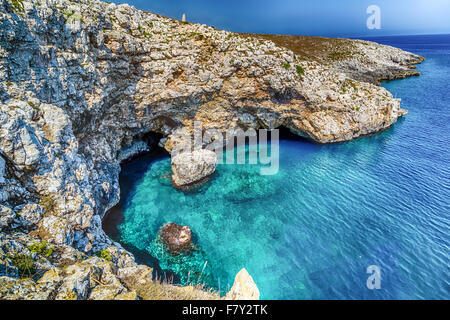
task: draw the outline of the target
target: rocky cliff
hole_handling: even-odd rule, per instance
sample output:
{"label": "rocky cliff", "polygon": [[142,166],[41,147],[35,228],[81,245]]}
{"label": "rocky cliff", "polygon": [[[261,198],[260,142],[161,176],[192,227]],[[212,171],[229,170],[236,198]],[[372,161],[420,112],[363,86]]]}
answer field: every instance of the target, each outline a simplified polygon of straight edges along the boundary
{"label": "rocky cliff", "polygon": [[415,69],[415,65],[424,61],[423,57],[405,52],[397,48],[381,45],[377,43],[368,41],[333,38],[281,35],[242,34],[245,36],[251,36],[272,41],[279,46],[285,47],[293,51],[299,59],[307,61],[314,61],[327,66],[336,72],[345,74],[349,78],[360,81],[367,82],[379,85],[381,81],[399,79],[411,76],[418,76],[421,74]]}
{"label": "rocky cliff", "polygon": [[[380,80],[413,74],[411,65],[421,61],[421,57],[393,48],[362,41],[345,40],[345,50],[333,45],[329,48],[317,41],[316,45],[326,53],[312,58],[298,51],[301,39],[293,47],[261,37],[234,34],[203,25],[182,22],[139,10],[127,5],[116,5],[94,0],[69,1],[65,0],[1,0],[0,5],[0,242],[0,297],[13,298],[157,298],[159,294],[152,294],[149,268],[137,265],[131,255],[107,237],[100,226],[106,211],[118,202],[120,161],[146,148],[146,135],[154,131],[163,137],[159,142],[170,152],[176,144],[180,132],[191,132],[194,120],[202,121],[204,128],[215,128],[220,132],[230,129],[271,128],[282,126],[317,143],[326,143],[346,141],[388,128],[405,112],[389,92],[375,84]],[[178,287],[166,286],[166,298],[178,298]],[[112,283],[114,288],[109,294],[103,291],[105,283]],[[19,279],[26,274],[32,279]],[[38,248],[53,248],[43,252]]]}

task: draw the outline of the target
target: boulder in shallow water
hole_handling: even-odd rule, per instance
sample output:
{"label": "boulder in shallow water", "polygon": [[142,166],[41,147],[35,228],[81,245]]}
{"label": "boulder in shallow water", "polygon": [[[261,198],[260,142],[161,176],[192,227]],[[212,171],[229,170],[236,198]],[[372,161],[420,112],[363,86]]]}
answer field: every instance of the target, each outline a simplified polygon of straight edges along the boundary
{"label": "boulder in shallow water", "polygon": [[214,173],[217,163],[217,158],[216,153],[210,150],[202,149],[200,150],[196,150],[192,152],[182,152],[172,157],[171,161],[172,167],[172,181],[175,187],[180,188],[186,187],[203,181]]}
{"label": "boulder in shallow water", "polygon": [[166,247],[171,254],[177,254],[188,251],[193,248],[192,239],[192,231],[188,226],[184,226],[178,225],[174,223],[167,223],[160,229],[159,233],[159,237],[161,241]]}

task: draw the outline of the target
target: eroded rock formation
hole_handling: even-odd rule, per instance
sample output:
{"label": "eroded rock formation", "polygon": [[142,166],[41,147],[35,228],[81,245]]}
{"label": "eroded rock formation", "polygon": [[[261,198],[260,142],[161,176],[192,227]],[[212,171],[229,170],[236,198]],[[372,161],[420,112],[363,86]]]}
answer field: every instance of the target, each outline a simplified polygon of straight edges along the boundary
{"label": "eroded rock formation", "polygon": [[[136,291],[138,297],[152,298],[152,290],[130,280],[110,294],[95,289],[98,278],[83,278],[73,286],[68,274],[60,272],[57,279],[68,285],[44,289],[39,279],[19,280],[18,261],[43,272],[81,263],[73,257],[88,257],[107,249],[113,251],[110,264],[115,276],[127,271],[148,275],[121,246],[107,237],[101,227],[102,218],[106,211],[118,202],[120,161],[145,149],[140,138],[151,131],[163,135],[160,142],[169,152],[177,145],[180,132],[191,133],[194,121],[201,121],[205,129],[213,128],[219,131],[253,128],[273,128],[283,125],[300,135],[319,143],[346,141],[387,128],[403,114],[399,101],[386,90],[371,83],[356,81],[366,79],[354,67],[368,66],[382,79],[384,68],[377,69],[377,59],[389,60],[402,71],[411,63],[420,61],[420,57],[400,50],[364,42],[357,42],[356,50],[369,53],[366,60],[355,65],[351,57],[334,54],[339,58],[336,63],[307,59],[269,40],[239,35],[198,24],[185,23],[136,9],[126,4],[116,5],[94,0],[50,0],[16,1],[0,0],[0,223],[1,231],[0,270],[13,270],[1,279],[9,289],[0,293],[0,297],[86,298],[117,297],[121,294]],[[46,255],[26,248],[35,241],[46,241],[62,251]],[[43,295],[28,295],[13,288],[26,288]],[[102,258],[86,261],[86,265],[91,263],[98,266]]]}
{"label": "eroded rock formation", "polygon": [[235,278],[235,280],[231,289],[227,294],[226,298],[230,300],[259,300],[260,296],[259,290],[253,279],[249,274],[245,268],[242,268],[238,273]]}

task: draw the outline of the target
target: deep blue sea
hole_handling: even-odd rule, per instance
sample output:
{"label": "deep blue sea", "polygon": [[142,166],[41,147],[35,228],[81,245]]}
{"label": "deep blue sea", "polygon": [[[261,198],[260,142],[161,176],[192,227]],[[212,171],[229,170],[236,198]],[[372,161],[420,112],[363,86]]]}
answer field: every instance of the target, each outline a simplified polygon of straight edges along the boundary
{"label": "deep blue sea", "polygon": [[[402,107],[410,112],[388,130],[376,135],[341,144],[316,145],[300,139],[284,139],[280,141],[280,171],[274,176],[261,176],[256,165],[219,165],[215,177],[195,192],[187,193],[174,189],[170,182],[170,159],[166,156],[145,156],[123,166],[121,177],[121,216],[114,220],[118,225],[113,237],[141,256],[146,253],[153,258],[147,262],[164,270],[173,272],[181,283],[203,282],[224,292],[231,286],[235,275],[244,266],[250,273],[260,290],[262,299],[450,299],[450,36],[373,37],[369,40],[395,46],[425,56],[427,60],[417,67],[422,76],[388,82],[383,84],[394,96],[402,99]],[[167,254],[155,240],[158,228],[167,221],[191,226],[198,249],[189,255],[173,257]],[[367,268],[371,265],[379,266],[381,274],[381,289],[369,290],[366,285]]]}

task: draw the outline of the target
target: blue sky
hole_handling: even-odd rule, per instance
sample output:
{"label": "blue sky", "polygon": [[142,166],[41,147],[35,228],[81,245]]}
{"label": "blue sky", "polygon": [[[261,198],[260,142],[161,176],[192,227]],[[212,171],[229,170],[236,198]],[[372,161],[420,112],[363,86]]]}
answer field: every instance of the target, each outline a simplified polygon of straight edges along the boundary
{"label": "blue sky", "polygon": [[[181,19],[182,12],[186,13],[188,21],[212,25],[218,28],[238,32],[243,32],[327,36],[370,36],[412,34],[450,33],[450,0],[112,0],[116,3],[129,3],[137,8],[165,15],[174,18]],[[366,26],[366,21],[369,16],[365,11],[369,5],[378,5],[381,10],[381,30],[369,30]]]}

